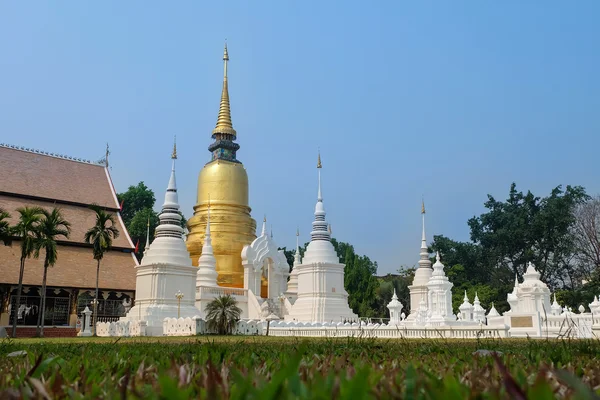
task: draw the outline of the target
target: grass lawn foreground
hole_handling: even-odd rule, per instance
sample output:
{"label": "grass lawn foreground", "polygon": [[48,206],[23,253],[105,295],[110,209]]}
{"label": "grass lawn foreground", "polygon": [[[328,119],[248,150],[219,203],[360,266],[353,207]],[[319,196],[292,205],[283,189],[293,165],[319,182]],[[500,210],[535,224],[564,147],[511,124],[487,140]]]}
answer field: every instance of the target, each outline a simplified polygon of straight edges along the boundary
{"label": "grass lawn foreground", "polygon": [[0,399],[36,398],[122,398],[186,399],[190,398],[271,399],[360,399],[371,398],[442,399],[446,400],[472,398],[550,399],[559,398],[588,399],[600,398],[600,340],[559,341],[555,340],[389,340],[358,338],[312,339],[264,337],[203,336],[190,338],[137,338],[5,339],[0,342]]}

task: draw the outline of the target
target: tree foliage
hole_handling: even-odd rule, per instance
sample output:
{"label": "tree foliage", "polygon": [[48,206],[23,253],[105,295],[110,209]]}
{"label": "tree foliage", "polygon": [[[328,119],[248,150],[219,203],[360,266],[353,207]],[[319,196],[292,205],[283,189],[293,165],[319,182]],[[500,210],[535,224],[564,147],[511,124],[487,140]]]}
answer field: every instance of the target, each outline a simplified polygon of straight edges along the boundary
{"label": "tree foliage", "polygon": [[581,285],[581,263],[577,263],[578,244],[573,233],[577,223],[576,211],[582,208],[589,197],[581,186],[567,186],[564,191],[561,186],[555,187],[547,197],[539,197],[530,192],[525,193],[518,191],[514,182],[510,188],[508,198],[502,202],[489,195],[484,205],[487,211],[479,216],[471,218],[468,222],[471,233],[471,242],[458,242],[441,235],[435,236],[431,246],[432,251],[439,251],[442,255],[448,277],[454,283],[453,296],[453,304],[456,308],[462,301],[465,289],[472,301],[476,291],[483,306],[489,309],[492,302],[499,311],[507,310],[506,294],[510,292],[514,284],[515,274],[521,280],[528,262],[532,262],[544,280],[552,290],[567,289],[571,290]]}
{"label": "tree foliage", "polygon": [[9,222],[10,217],[11,217],[9,213],[0,208],[0,242],[3,242],[7,246],[12,236],[12,229]]}

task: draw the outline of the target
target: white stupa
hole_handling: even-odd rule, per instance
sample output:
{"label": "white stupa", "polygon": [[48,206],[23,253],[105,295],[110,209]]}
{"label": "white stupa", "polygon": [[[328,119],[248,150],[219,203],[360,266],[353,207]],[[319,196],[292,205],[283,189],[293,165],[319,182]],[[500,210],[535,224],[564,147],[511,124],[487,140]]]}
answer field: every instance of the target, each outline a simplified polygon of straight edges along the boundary
{"label": "white stupa", "polygon": [[294,261],[292,269],[289,280],[287,284],[287,290],[285,294],[293,305],[297,297],[298,291],[298,267],[302,262],[300,253],[299,242],[299,230],[297,230],[296,236],[297,240],[296,247],[296,251],[294,257]]}
{"label": "white stupa", "polygon": [[411,286],[408,287],[410,292],[410,313],[407,319],[408,321],[412,321],[416,316],[420,306],[420,301],[424,300],[426,308],[428,305],[428,288],[427,286],[433,272],[430,261],[425,232],[425,207],[423,201],[421,210],[422,218],[422,236],[420,252],[420,258],[418,262],[419,266],[415,272],[414,278]]}
{"label": "white stupa", "polygon": [[476,292],[474,300],[473,311],[473,318],[475,322],[480,323],[484,323],[486,322],[486,318],[485,309],[481,306],[480,301]]}
{"label": "white stupa", "polygon": [[473,306],[469,301],[466,290],[465,289],[464,294],[463,303],[459,306],[460,318],[461,321],[466,322],[472,322],[473,320]]}
{"label": "white stupa", "polygon": [[390,322],[389,320],[390,325],[399,325],[402,321],[402,311],[403,305],[398,299],[395,288],[394,289],[392,299],[387,305],[387,307],[390,313]]}
{"label": "white stupa", "polygon": [[511,308],[511,313],[525,313],[538,312],[543,313],[551,313],[550,292],[546,284],[540,280],[540,273],[537,272],[533,264],[529,261],[526,273],[523,275],[524,281],[516,286],[514,292],[508,295],[508,301]]}
{"label": "white stupa", "polygon": [[341,322],[358,318],[348,306],[348,295],[344,287],[344,264],[341,264],[332,244],[325,212],[321,190],[321,160],[319,154],[318,165],[318,197],[315,209],[315,219],[312,224],[311,239],[303,258],[302,263],[293,268],[297,271],[298,281],[298,296],[286,320],[293,320],[305,322]]}
{"label": "white stupa", "polygon": [[428,318],[428,323],[433,326],[444,325],[456,321],[456,318],[452,310],[452,296],[451,289],[453,285],[444,272],[444,266],[441,262],[439,252],[436,255],[436,262],[433,266],[433,272],[427,286],[429,290],[428,296],[428,309],[430,314]]}
{"label": "white stupa", "polygon": [[217,283],[216,260],[213,251],[210,227],[210,200],[209,202],[207,216],[207,222],[204,242],[198,264],[198,268],[196,282],[196,287],[218,287]]}
{"label": "white stupa", "polygon": [[[162,210],[159,216],[160,222],[155,231],[155,240],[147,247],[140,265],[136,269],[136,294],[135,305],[122,320],[137,321],[146,321],[146,336],[163,336],[163,318],[186,317],[193,317],[200,314],[194,305],[195,299],[196,269],[193,265],[183,239],[183,230],[181,224],[175,175],[176,146],[174,146],[172,157],[172,170]],[[178,291],[184,295],[180,300],[175,296]]]}

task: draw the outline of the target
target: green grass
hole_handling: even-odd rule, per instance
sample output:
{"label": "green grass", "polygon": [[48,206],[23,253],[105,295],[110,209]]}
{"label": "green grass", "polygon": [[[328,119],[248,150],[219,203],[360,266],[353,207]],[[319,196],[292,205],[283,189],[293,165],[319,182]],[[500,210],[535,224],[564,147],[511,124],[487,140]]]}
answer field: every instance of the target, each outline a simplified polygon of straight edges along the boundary
{"label": "green grass", "polygon": [[[193,338],[96,338],[4,340],[0,342],[0,398],[182,398],[330,399],[403,398],[411,399],[518,398],[545,399],[561,398],[593,399],[600,390],[600,341],[487,340],[479,341],[340,339],[301,339],[266,337],[217,337],[205,336]],[[497,360],[492,356],[474,356],[473,352],[480,349],[503,352]],[[28,354],[8,357],[9,353],[24,350]]]}

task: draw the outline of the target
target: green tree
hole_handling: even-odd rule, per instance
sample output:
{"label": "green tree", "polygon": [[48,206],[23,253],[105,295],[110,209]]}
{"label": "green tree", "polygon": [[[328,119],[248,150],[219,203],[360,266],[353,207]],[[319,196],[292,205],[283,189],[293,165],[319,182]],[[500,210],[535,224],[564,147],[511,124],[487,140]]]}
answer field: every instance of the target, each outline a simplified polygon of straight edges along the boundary
{"label": "green tree", "polygon": [[145,249],[146,238],[148,230],[148,223],[150,224],[149,228],[150,234],[150,243],[154,238],[155,230],[160,221],[157,213],[152,208],[146,208],[137,212],[126,227],[134,244],[138,243],[139,240],[140,245],[136,254],[139,262],[143,256]]}
{"label": "green tree", "polygon": [[544,280],[551,286],[573,287],[575,283],[572,263],[575,247],[572,229],[576,221],[574,213],[575,209],[589,198],[581,186],[569,186],[563,191],[561,186],[554,188],[549,196],[542,198],[536,197],[530,191],[525,194],[518,192],[514,183],[510,187],[508,200],[502,202],[489,195],[485,206],[489,211],[477,217],[473,217],[468,221],[471,231],[471,240],[475,243],[481,245],[484,264],[514,275],[522,276],[529,261],[533,262]]}
{"label": "green tree", "polygon": [[43,216],[35,233],[36,236],[34,246],[34,257],[38,258],[42,249],[45,253],[44,262],[44,268],[41,293],[41,302],[40,311],[38,318],[36,333],[37,337],[43,337],[44,333],[44,319],[46,300],[46,287],[48,267],[54,266],[58,258],[57,245],[57,239],[60,237],[68,238],[70,233],[70,223],[64,219],[59,209],[55,208],[51,211],[43,210]]}
{"label": "green tree", "polygon": [[23,207],[17,209],[19,216],[19,220],[13,231],[15,235],[19,237],[21,242],[21,246],[20,269],[16,301],[13,307],[13,318],[12,337],[16,338],[16,330],[18,318],[18,309],[20,305],[22,290],[25,265],[26,260],[33,254],[37,228],[43,215],[43,210],[39,207]]}
{"label": "green tree", "polygon": [[9,222],[10,217],[11,217],[9,213],[0,208],[0,241],[7,245],[8,245],[13,234],[12,229]]}
{"label": "green tree", "polygon": [[122,206],[121,215],[124,222],[127,227],[137,213],[146,209],[153,209],[156,199],[153,191],[146,186],[143,181],[134,186],[130,186],[126,192],[118,194],[117,195],[119,202]]}
{"label": "green tree", "polygon": [[[94,322],[97,320],[97,308],[99,292],[99,276],[100,264],[105,252],[111,248],[113,240],[119,236],[119,232],[117,228],[114,215],[105,211],[98,206],[94,205],[90,207],[96,214],[96,220],[95,225],[90,228],[85,234],[84,239],[86,243],[92,245],[94,258],[97,262],[95,297],[94,308]],[[96,325],[95,322],[93,324],[93,335],[96,336]]]}
{"label": "green tree", "polygon": [[210,302],[205,308],[206,314],[206,318],[209,330],[214,331],[221,335],[232,334],[234,331],[240,318],[242,310],[237,305],[237,301],[230,295],[223,296],[219,296]]}

